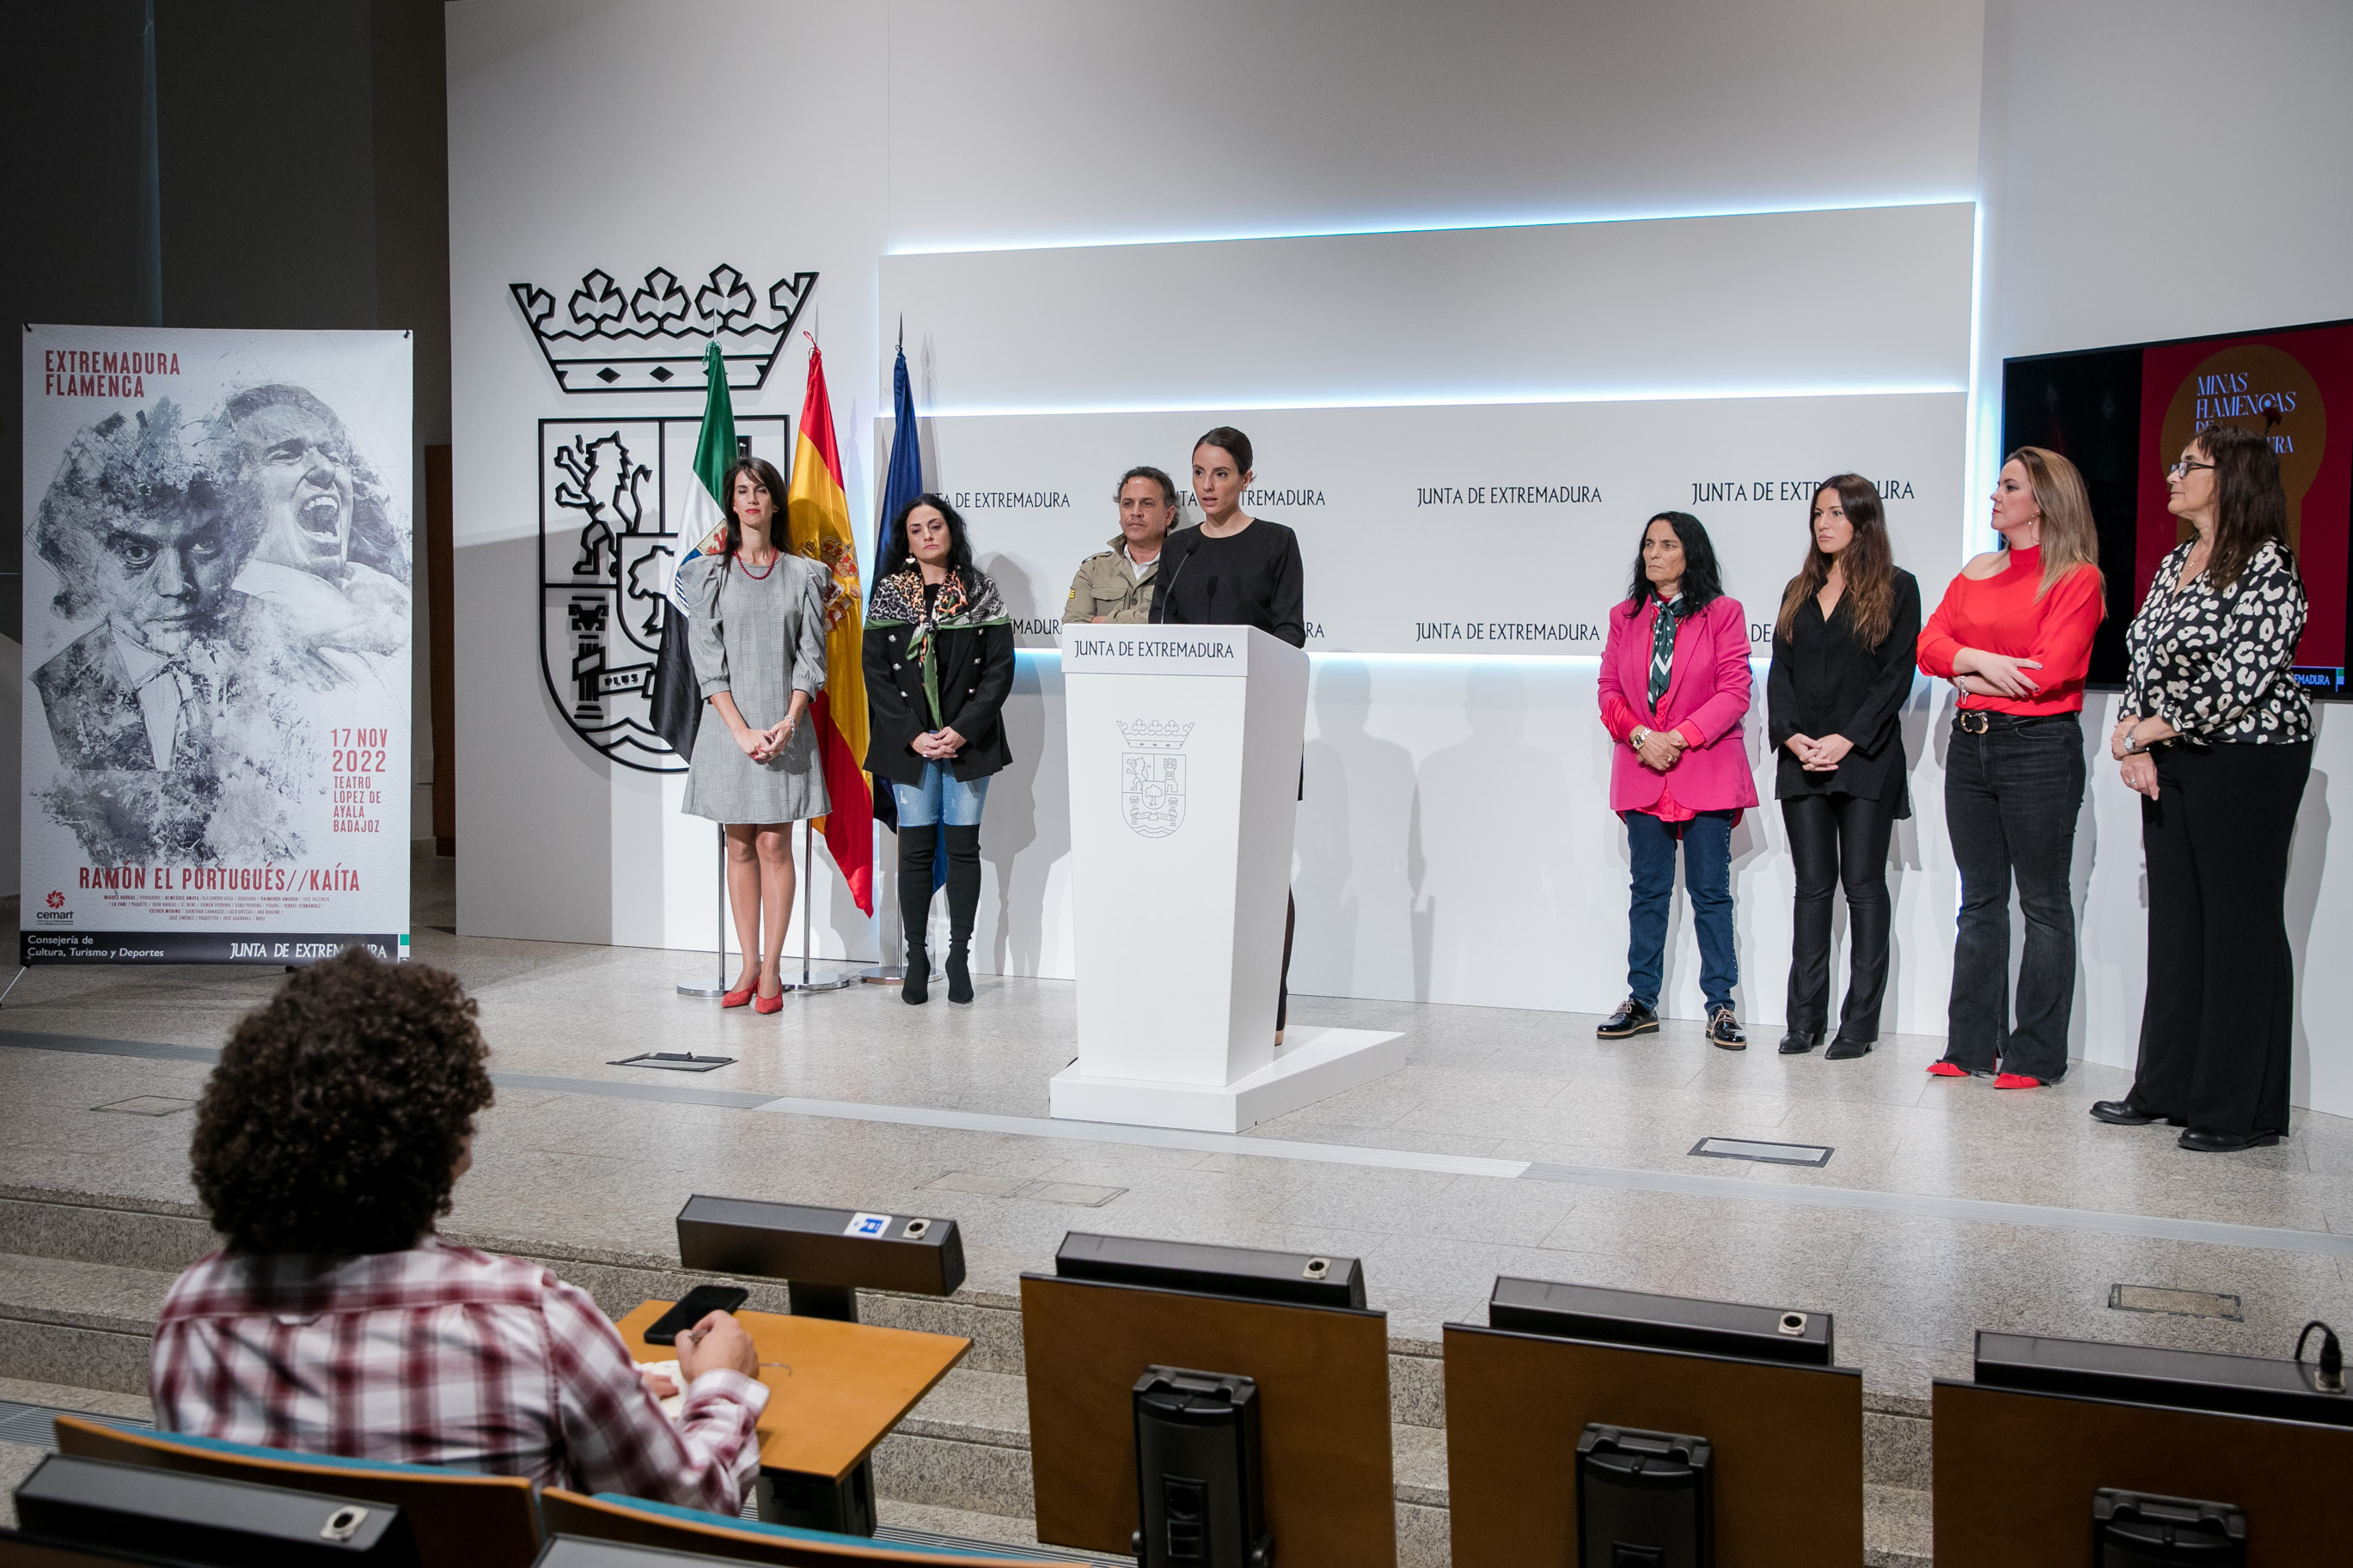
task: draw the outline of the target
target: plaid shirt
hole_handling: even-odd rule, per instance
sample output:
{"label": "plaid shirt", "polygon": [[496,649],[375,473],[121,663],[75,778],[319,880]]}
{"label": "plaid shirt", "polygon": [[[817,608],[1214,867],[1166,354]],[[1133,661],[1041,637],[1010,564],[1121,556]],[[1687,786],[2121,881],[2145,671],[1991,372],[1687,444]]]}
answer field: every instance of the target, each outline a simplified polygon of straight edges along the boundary
{"label": "plaid shirt", "polygon": [[181,1274],[164,1304],[153,1352],[152,1396],[157,1426],[247,1444],[527,1477],[586,1492],[611,1491],[733,1515],[758,1468],[756,1422],[769,1397],[765,1386],[732,1371],[707,1371],[687,1389],[681,1418],[673,1425],[646,1389],[618,1333],[586,1293],[535,1265],[428,1237],[410,1251],[336,1259],[213,1253]]}

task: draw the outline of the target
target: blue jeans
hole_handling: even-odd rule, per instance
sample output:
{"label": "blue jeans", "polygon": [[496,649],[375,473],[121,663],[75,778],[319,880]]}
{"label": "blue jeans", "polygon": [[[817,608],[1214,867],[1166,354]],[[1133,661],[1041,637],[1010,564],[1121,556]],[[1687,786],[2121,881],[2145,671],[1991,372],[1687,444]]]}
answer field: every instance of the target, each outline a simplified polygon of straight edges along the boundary
{"label": "blue jeans", "polygon": [[1709,1011],[1730,1005],[1737,975],[1730,879],[1729,838],[1735,813],[1728,811],[1707,811],[1683,824],[1668,824],[1647,813],[1630,810],[1620,815],[1627,826],[1631,854],[1631,891],[1630,913],[1629,989],[1632,999],[1655,1009],[1662,986],[1663,952],[1672,895],[1678,838],[1683,846],[1685,879],[1701,955],[1701,983]]}
{"label": "blue jeans", "polygon": [[919,785],[890,782],[901,828],[943,824],[949,826],[976,826],[980,822],[989,782],[987,775],[969,782],[958,781],[950,768],[936,762],[927,762]]}

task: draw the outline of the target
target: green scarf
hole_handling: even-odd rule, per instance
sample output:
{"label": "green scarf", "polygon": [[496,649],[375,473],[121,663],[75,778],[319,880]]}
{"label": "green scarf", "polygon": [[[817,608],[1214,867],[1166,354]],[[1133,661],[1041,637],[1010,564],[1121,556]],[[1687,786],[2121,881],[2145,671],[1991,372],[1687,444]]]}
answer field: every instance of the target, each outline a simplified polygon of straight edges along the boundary
{"label": "green scarf", "polygon": [[[927,606],[925,586],[919,568],[912,565],[878,582],[870,605],[869,626],[909,626],[905,647],[906,657],[920,661],[933,731],[946,727],[939,699],[936,640],[938,631],[1010,624],[994,582],[980,573],[952,572]],[[978,584],[976,590],[967,584],[967,575]]]}

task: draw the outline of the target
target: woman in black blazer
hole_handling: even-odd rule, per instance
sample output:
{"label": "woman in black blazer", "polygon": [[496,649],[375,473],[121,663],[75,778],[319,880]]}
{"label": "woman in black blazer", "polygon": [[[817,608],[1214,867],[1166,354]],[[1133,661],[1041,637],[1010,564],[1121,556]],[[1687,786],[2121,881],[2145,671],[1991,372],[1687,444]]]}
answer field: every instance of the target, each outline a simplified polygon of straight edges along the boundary
{"label": "woman in black blazer", "polygon": [[1777,788],[1796,867],[1793,947],[1782,1054],[1808,1053],[1820,1043],[1826,1027],[1832,892],[1842,882],[1850,912],[1851,975],[1829,1059],[1850,1059],[1869,1053],[1877,1037],[1888,967],[1891,909],[1885,869],[1894,822],[1911,815],[1899,716],[1911,689],[1922,611],[1916,579],[1894,565],[1878,489],[1860,475],[1841,474],[1821,483],[1810,504],[1810,544],[1803,568],[1786,588],[1776,629],[1768,683],[1768,728],[1779,760]]}
{"label": "woman in black blazer", "polygon": [[892,523],[871,603],[862,655],[870,712],[866,771],[890,784],[898,826],[900,900],[907,949],[902,998],[912,1005],[927,1001],[927,934],[935,837],[944,840],[951,945],[944,964],[951,1003],[973,1001],[967,953],[981,889],[977,836],[989,778],[1011,761],[999,716],[1014,679],[1014,647],[1010,624],[994,583],[974,567],[962,518],[943,497],[926,492],[909,503]]}

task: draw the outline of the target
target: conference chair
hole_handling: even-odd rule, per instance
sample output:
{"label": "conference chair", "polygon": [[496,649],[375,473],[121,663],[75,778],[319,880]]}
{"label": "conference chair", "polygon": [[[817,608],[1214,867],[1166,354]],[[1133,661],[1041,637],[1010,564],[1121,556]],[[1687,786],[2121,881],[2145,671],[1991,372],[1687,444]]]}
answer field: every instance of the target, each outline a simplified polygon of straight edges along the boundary
{"label": "conference chair", "polygon": [[882,1542],[871,1538],[758,1522],[609,1493],[588,1496],[550,1487],[541,1493],[541,1514],[549,1536],[578,1537],[749,1563],[788,1565],[792,1568],[845,1568],[858,1564],[913,1564],[929,1568],[1047,1568],[1044,1560],[1018,1555],[1014,1550],[980,1555],[955,1549]]}
{"label": "conference chair", "polygon": [[323,1490],[400,1508],[410,1522],[422,1568],[529,1568],[542,1546],[542,1531],[530,1482],[522,1477],[483,1476],[432,1467],[289,1451],[184,1434],[127,1430],[62,1414],[54,1419],[59,1453],[302,1489]]}

